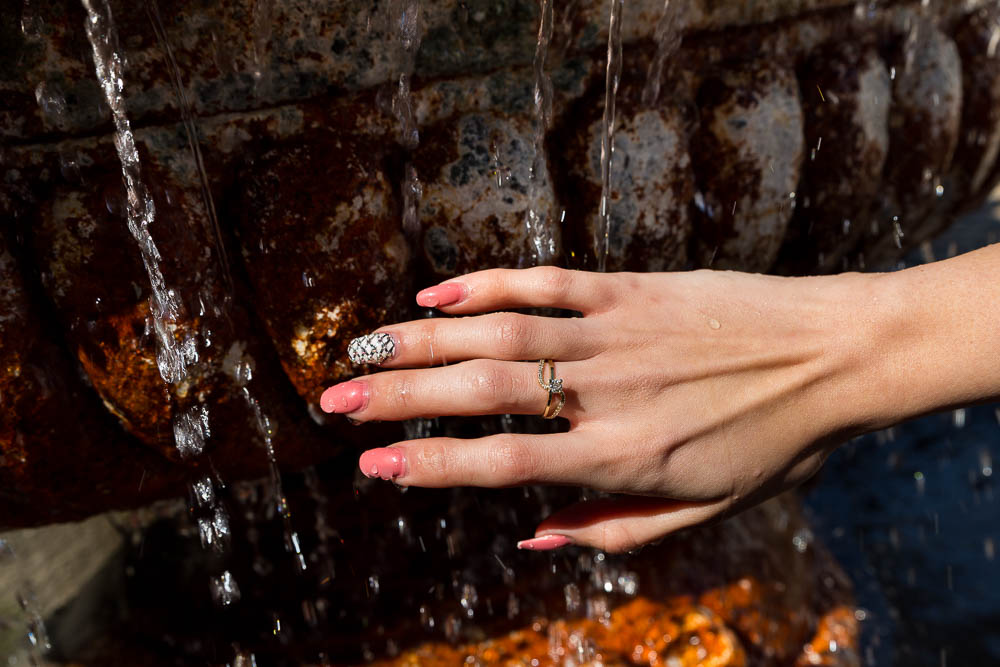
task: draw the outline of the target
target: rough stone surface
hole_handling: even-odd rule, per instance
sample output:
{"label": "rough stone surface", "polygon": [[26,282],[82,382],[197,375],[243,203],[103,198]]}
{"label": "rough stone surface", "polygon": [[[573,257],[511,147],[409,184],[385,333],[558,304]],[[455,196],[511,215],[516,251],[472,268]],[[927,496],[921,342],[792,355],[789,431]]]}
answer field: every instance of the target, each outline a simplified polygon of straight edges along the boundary
{"label": "rough stone surface", "polygon": [[255,302],[288,375],[302,398],[317,407],[322,391],[333,382],[347,379],[359,371],[347,358],[348,341],[384,324],[404,319],[411,289],[410,276],[411,252],[396,220],[398,204],[386,167],[385,144],[375,145],[356,134],[324,128],[269,149],[246,169],[238,224],[245,267],[255,292]]}
{"label": "rough stone surface", "polygon": [[954,37],[962,63],[962,87],[963,93],[961,133],[954,163],[955,174],[949,187],[958,189],[959,194],[979,194],[989,183],[989,178],[1000,153],[1000,108],[995,101],[1000,98],[1000,43],[1000,6],[993,5],[969,14],[957,27]]}
{"label": "rough stone surface", "polygon": [[172,466],[161,456],[133,442],[102,408],[95,394],[80,381],[72,364],[51,334],[53,328],[44,321],[24,280],[8,236],[13,213],[5,206],[3,212],[5,227],[0,243],[0,389],[5,408],[0,413],[0,504],[4,526],[22,526],[81,518],[93,512],[96,507],[133,506],[179,491],[183,470]]}
{"label": "rough stone surface", "polygon": [[803,119],[797,84],[793,72],[777,63],[759,61],[730,69],[706,80],[697,94],[702,124],[692,143],[695,176],[698,187],[694,200],[697,211],[695,218],[699,263],[704,266],[762,272],[769,269],[776,257],[796,203],[796,193],[804,154]]}
{"label": "rough stone surface", "polygon": [[942,227],[941,216],[931,215],[944,191],[944,178],[950,167],[958,143],[962,113],[962,84],[961,63],[955,42],[925,18],[915,14],[902,13],[895,18],[893,28],[896,42],[887,61],[895,71],[889,120],[890,146],[884,177],[884,199],[879,206],[871,232],[877,239],[864,253],[866,263],[876,265],[886,263],[902,248],[914,247]]}
{"label": "rough stone surface", "polygon": [[531,265],[532,238],[527,221],[533,202],[538,202],[541,215],[549,220],[556,247],[562,247],[556,223],[558,213],[546,164],[535,177],[539,195],[535,201],[530,195],[532,162],[534,158],[531,122],[522,116],[474,113],[459,116],[428,128],[422,134],[422,144],[414,153],[413,164],[424,185],[419,210],[422,229],[422,251],[432,275],[438,280],[486,267],[522,267]]}
{"label": "rough stone surface", "polygon": [[[663,95],[653,109],[641,105],[641,81],[629,80],[619,90],[609,205],[609,238],[608,271],[656,271],[677,270],[686,266],[691,232],[690,204],[694,188],[692,164],[687,145],[689,124],[676,97]],[[602,127],[603,103],[595,99],[595,93],[603,94],[603,86],[599,86],[566,110],[566,116],[575,118],[574,131],[555,138],[553,143],[562,149],[553,151],[564,177],[561,198],[566,207],[567,244],[573,255],[571,264],[582,268],[595,266],[594,241],[600,221]]]}
{"label": "rough stone surface", "polygon": [[801,183],[796,194],[797,208],[782,250],[781,271],[800,274],[814,267],[821,272],[837,271],[871,223],[872,207],[880,190],[889,145],[888,116],[891,97],[889,72],[870,45],[848,43],[833,45],[814,54],[800,73],[805,123],[805,158]]}

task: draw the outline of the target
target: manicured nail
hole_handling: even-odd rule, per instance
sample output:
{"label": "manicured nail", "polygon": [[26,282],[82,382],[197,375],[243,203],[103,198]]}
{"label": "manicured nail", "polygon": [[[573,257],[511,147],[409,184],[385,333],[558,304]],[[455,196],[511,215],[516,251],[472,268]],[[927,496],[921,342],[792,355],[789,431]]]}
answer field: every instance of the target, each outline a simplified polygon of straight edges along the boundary
{"label": "manicured nail", "polygon": [[459,283],[446,283],[422,290],[417,294],[416,299],[418,305],[429,308],[450,306],[456,304],[464,298],[465,294],[465,286]]}
{"label": "manicured nail", "polygon": [[552,534],[521,541],[517,543],[517,548],[520,549],[542,551],[557,549],[574,543],[569,537],[563,535]]}
{"label": "manicured nail", "polygon": [[361,456],[359,462],[360,469],[367,477],[372,478],[378,477],[384,480],[393,480],[400,477],[405,473],[406,466],[404,454],[399,448],[387,447],[365,451]]}
{"label": "manicured nail", "polygon": [[353,339],[348,345],[348,355],[352,362],[359,364],[380,364],[394,356],[396,351],[396,344],[392,336],[386,333],[373,333]]}
{"label": "manicured nail", "polygon": [[320,406],[324,412],[338,414],[351,413],[361,409],[366,404],[368,396],[367,384],[361,382],[349,381],[329,387],[322,395],[320,401]]}

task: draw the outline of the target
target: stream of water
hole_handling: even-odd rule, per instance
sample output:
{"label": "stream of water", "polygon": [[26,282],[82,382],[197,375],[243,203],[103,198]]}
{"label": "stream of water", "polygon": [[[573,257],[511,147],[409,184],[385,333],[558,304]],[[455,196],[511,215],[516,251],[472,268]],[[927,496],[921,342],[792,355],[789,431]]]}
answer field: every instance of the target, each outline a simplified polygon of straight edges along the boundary
{"label": "stream of water", "polygon": [[605,100],[602,124],[601,159],[601,190],[599,218],[594,241],[594,247],[597,260],[597,271],[606,271],[611,233],[610,199],[611,195],[611,174],[613,165],[616,101],[622,66],[621,20],[624,0],[612,0],[609,21],[608,45],[607,50]]}
{"label": "stream of water", "polygon": [[553,33],[553,0],[539,0],[539,23],[533,65],[534,80],[533,95],[534,116],[533,121],[533,154],[527,186],[528,201],[529,205],[526,216],[526,224],[529,237],[532,265],[550,264],[556,253],[556,236],[552,227],[554,223],[551,207],[545,203],[542,179],[543,170],[547,175],[545,139],[547,130],[551,122],[553,93],[549,67],[549,51]]}
{"label": "stream of water", "polygon": [[654,107],[658,101],[665,67],[669,59],[678,49],[682,40],[682,22],[687,13],[686,9],[689,0],[664,0],[663,10],[654,34],[654,38],[657,45],[656,51],[648,69],[647,78],[642,95],[643,105],[648,108]]}

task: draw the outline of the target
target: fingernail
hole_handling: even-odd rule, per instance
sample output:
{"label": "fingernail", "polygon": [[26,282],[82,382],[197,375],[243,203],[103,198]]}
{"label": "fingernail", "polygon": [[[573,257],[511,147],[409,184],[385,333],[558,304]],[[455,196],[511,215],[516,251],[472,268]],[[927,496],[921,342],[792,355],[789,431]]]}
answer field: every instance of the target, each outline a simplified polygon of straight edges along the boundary
{"label": "fingernail", "polygon": [[453,305],[457,303],[463,299],[465,295],[465,286],[459,283],[447,283],[421,290],[416,297],[417,304],[423,307],[443,307]]}
{"label": "fingernail", "polygon": [[359,462],[360,469],[367,477],[372,478],[378,477],[384,480],[393,480],[402,476],[405,472],[406,465],[403,453],[399,448],[387,447],[365,451],[361,456]]}
{"label": "fingernail", "polygon": [[368,396],[367,385],[361,382],[349,381],[329,387],[322,395],[320,401],[320,406],[323,411],[337,414],[352,413],[362,408],[366,404]]}
{"label": "fingernail", "polygon": [[520,549],[542,551],[558,549],[573,543],[571,539],[564,535],[552,534],[521,541],[517,543],[517,548]]}
{"label": "fingernail", "polygon": [[348,355],[351,361],[357,364],[380,364],[394,356],[396,351],[396,344],[392,336],[386,333],[373,333],[353,339],[348,345]]}

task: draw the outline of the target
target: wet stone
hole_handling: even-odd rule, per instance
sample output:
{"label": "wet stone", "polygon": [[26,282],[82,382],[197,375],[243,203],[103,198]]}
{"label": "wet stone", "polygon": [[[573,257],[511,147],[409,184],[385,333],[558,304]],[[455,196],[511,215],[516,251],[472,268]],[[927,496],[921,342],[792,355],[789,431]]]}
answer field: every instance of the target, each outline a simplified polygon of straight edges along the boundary
{"label": "wet stone", "polygon": [[990,177],[997,163],[997,158],[1000,153],[1000,105],[996,104],[1000,96],[1000,53],[997,42],[1000,31],[1000,7],[992,4],[970,14],[955,28],[954,39],[962,62],[962,90],[963,94],[961,132],[953,167],[953,175],[947,187],[957,190],[953,199],[960,200],[981,194],[992,183]]}
{"label": "wet stone", "polygon": [[[413,154],[413,163],[424,185],[419,211],[423,235],[422,249],[431,281],[489,267],[522,267],[530,265],[531,240],[526,221],[531,204],[528,187],[534,153],[530,121],[523,117],[494,113],[469,113],[422,130],[422,145]],[[547,166],[537,176],[541,209],[555,225],[558,216]],[[558,229],[554,230],[556,248],[561,244]],[[498,182],[498,167],[504,170]]]}
{"label": "wet stone", "polygon": [[691,155],[693,159],[697,192],[695,196],[695,231],[698,247],[696,261],[698,265],[760,272],[767,271],[774,262],[796,204],[795,196],[804,157],[803,118],[797,82],[791,70],[777,63],[759,61],[743,65],[736,65],[703,81],[697,97],[701,125],[692,141]]}
{"label": "wet stone", "polygon": [[298,392],[308,403],[317,404],[324,388],[359,372],[348,360],[348,342],[387,323],[405,319],[410,293],[410,251],[402,234],[398,214],[399,202],[386,170],[386,138],[372,138],[325,128],[265,151],[245,172],[238,224],[245,267],[254,291],[256,305],[288,376]]}
{"label": "wet stone", "polygon": [[878,211],[877,224],[872,228],[877,238],[865,252],[869,264],[875,266],[886,262],[898,254],[898,250],[914,247],[945,225],[951,217],[934,212],[939,199],[938,188],[949,169],[958,144],[962,114],[962,66],[955,42],[928,19],[903,11],[894,19],[896,41],[886,61],[895,71],[889,120],[890,148],[883,179],[885,196]]}
{"label": "wet stone", "polygon": [[843,269],[842,259],[853,250],[870,224],[889,148],[888,116],[891,99],[889,72],[872,47],[854,42],[831,45],[817,51],[801,69],[800,82],[805,123],[805,152],[802,181],[796,194],[796,210],[783,246],[779,266],[782,272],[799,273],[817,269],[825,273]]}
{"label": "wet stone", "polygon": [[[694,184],[684,119],[672,100],[662,100],[656,109],[637,109],[636,96],[620,90],[622,98],[617,114],[609,203],[609,248],[607,271],[664,271],[682,269],[687,261],[687,246],[691,231],[689,205],[693,196]],[[592,115],[585,129],[574,133],[561,155],[566,181],[562,194],[573,234],[570,242],[576,265],[594,267],[593,244],[600,217],[602,119]]]}
{"label": "wet stone", "polygon": [[9,528],[80,519],[100,510],[135,506],[182,490],[183,486],[179,469],[171,469],[163,458],[128,437],[102,407],[95,394],[81,381],[77,370],[51,334],[52,326],[44,320],[30,297],[39,286],[29,286],[24,279],[20,262],[13,253],[24,254],[4,237],[11,231],[14,217],[0,195],[0,214],[5,224],[0,239],[0,379],[0,390],[5,406],[0,419],[0,527]]}

